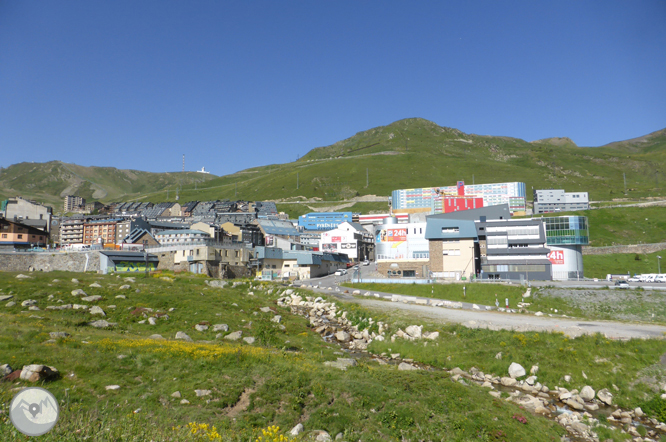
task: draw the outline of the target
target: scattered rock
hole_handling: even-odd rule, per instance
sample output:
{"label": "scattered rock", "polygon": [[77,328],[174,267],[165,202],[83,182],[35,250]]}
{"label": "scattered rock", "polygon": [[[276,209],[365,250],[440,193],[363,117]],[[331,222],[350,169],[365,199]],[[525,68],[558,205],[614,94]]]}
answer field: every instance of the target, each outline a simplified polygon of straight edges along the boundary
{"label": "scattered rock", "polygon": [[209,326],[204,324],[197,324],[196,326],[195,324],[195,329],[200,332],[204,332],[204,331],[208,330]]}
{"label": "scattered rock", "polygon": [[320,430],[316,430],[318,431],[313,432],[313,436],[315,436],[315,441],[318,442],[330,442],[331,440],[331,436],[326,431]]}
{"label": "scattered rock", "polygon": [[421,326],[411,325],[406,328],[405,331],[408,335],[415,339],[420,339],[422,336],[422,330],[423,326]]}
{"label": "scattered rock", "polygon": [[509,376],[514,379],[520,377],[525,376],[526,373],[524,368],[519,364],[514,362],[512,362],[508,370]]}
{"label": "scattered rock", "polygon": [[569,375],[565,375],[564,377],[564,381],[570,383],[572,379],[573,378]]}
{"label": "scattered rock", "polygon": [[78,284],[79,282],[79,280],[75,278],[74,278],[70,281],[73,283]]}
{"label": "scattered rock", "polygon": [[28,310],[33,311],[40,311],[40,308],[36,306],[30,306],[28,309]]}
{"label": "scattered rock", "polygon": [[218,280],[205,280],[204,282],[210,287],[219,288],[223,288],[228,284],[226,281]]}
{"label": "scattered rock", "polygon": [[0,298],[0,302],[3,302],[13,298],[13,295],[1,295]]}
{"label": "scattered rock", "polygon": [[76,296],[87,296],[87,294],[81,289],[76,289],[71,292],[71,295]]}
{"label": "scattered rock", "polygon": [[595,396],[595,391],[589,386],[584,386],[580,392],[580,396],[584,401],[588,402],[593,400]]}
{"label": "scattered rock", "polygon": [[175,338],[175,339],[187,341],[185,342],[193,342],[193,340],[185,333],[181,331],[180,331],[176,333]]}
{"label": "scattered rock", "polygon": [[298,436],[304,429],[303,425],[300,423],[299,423],[291,429],[290,434],[292,436]]}
{"label": "scattered rock", "polygon": [[89,287],[95,288],[99,288],[103,287],[101,285],[97,283],[92,283],[94,284],[90,284]]}
{"label": "scattered rock", "polygon": [[26,381],[31,382],[48,381],[56,379],[59,377],[59,371],[54,367],[47,366],[45,365],[34,364],[32,365],[23,366],[22,371],[21,369],[20,379]]}
{"label": "scattered rock", "polygon": [[30,279],[31,277],[26,275],[20,274],[16,276],[16,279]]}
{"label": "scattered rock", "polygon": [[120,286],[119,289],[120,290],[127,290],[131,289],[130,285],[125,284],[125,285]]}
{"label": "scattered rock", "polygon": [[17,304],[13,301],[8,302],[5,306],[8,307],[12,307],[16,305]]}
{"label": "scattered rock", "polygon": [[156,318],[152,317],[149,317],[148,319],[148,323],[151,325],[156,325],[157,321]]}
{"label": "scattered rock", "polygon": [[516,379],[515,378],[507,377],[503,377],[500,379],[500,383],[504,386],[508,387],[512,387],[516,385],[517,383]]}
{"label": "scattered rock", "polygon": [[278,323],[282,322],[281,321],[281,316],[279,315],[275,315],[271,320],[271,322]]}
{"label": "scattered rock", "polygon": [[335,333],[335,337],[338,341],[342,342],[346,342],[350,340],[351,338],[350,334],[344,331],[340,331]]}
{"label": "scattered rock", "polygon": [[38,302],[35,300],[28,299],[28,300],[23,301],[21,304],[22,307],[27,307],[35,305]]}
{"label": "scattered rock", "polygon": [[94,306],[88,311],[91,313],[89,314],[106,316],[105,312],[98,306]]}
{"label": "scattered rock", "polygon": [[172,392],[171,397],[179,399],[182,397],[181,393],[178,391],[177,391],[173,393]]}
{"label": "scattered rock", "polygon": [[115,323],[110,323],[105,320],[96,320],[98,321],[90,322],[89,325],[96,328],[106,328],[113,327],[117,324]]}
{"label": "scattered rock", "polygon": [[242,336],[242,331],[235,331],[237,332],[233,332],[228,335],[225,336],[224,339],[235,341],[239,340]]}
{"label": "scattered rock", "polygon": [[613,397],[612,393],[610,393],[608,389],[604,388],[596,393],[597,398],[601,401],[607,405],[612,405],[612,401]]}
{"label": "scattered rock", "polygon": [[65,338],[69,337],[70,335],[69,333],[65,332],[50,332],[49,334],[52,339]]}
{"label": "scattered rock", "polygon": [[211,395],[211,390],[199,390],[199,389],[194,391],[197,397],[202,397]]}
{"label": "scattered rock", "polygon": [[[182,399],[180,402],[180,404],[185,405],[190,404],[190,402],[186,399]],[[162,279],[164,279],[163,277]]]}
{"label": "scattered rock", "polygon": [[114,297],[117,299],[126,299],[126,296],[124,295],[118,295]]}
{"label": "scattered rock", "polygon": [[229,328],[227,324],[214,324],[212,330],[215,332],[220,332],[218,331],[226,332],[230,329]]}
{"label": "scattered rock", "polygon": [[102,296],[98,295],[91,295],[93,296],[89,296],[81,298],[82,301],[90,302],[94,302],[98,301],[102,299]]}
{"label": "scattered rock", "polygon": [[502,359],[502,352],[498,352],[495,356],[495,359],[500,360]]}
{"label": "scattered rock", "polygon": [[440,333],[436,331],[434,332],[429,332],[423,333],[422,337],[429,340],[434,340],[438,338],[440,334]]}
{"label": "scattered rock", "polygon": [[118,385],[109,385],[105,387],[105,390],[110,391],[115,391],[120,389],[120,386]]}
{"label": "scattered rock", "polygon": [[538,373],[539,367],[537,365],[533,365],[530,370],[530,374],[532,375],[536,375]]}
{"label": "scattered rock", "polygon": [[419,370],[419,368],[415,366],[405,362],[401,362],[398,366],[398,370],[405,371],[415,370]]}
{"label": "scattered rock", "polygon": [[352,367],[357,366],[357,362],[355,359],[351,358],[337,358],[337,361],[328,361],[324,362],[324,365],[336,368],[343,370],[347,370],[347,367]]}
{"label": "scattered rock", "polygon": [[76,310],[83,309],[83,310],[87,310],[89,307],[90,306],[86,305],[73,304],[72,308]]}
{"label": "scattered rock", "polygon": [[252,344],[255,342],[255,338],[253,337],[247,337],[243,338],[243,342],[244,340],[246,343],[251,345]]}
{"label": "scattered rock", "polygon": [[270,307],[263,307],[259,309],[261,310],[260,311],[264,313],[268,313],[272,311],[271,310]]}
{"label": "scattered rock", "polygon": [[2,364],[4,365],[0,365],[0,377],[3,377],[8,375],[13,372],[13,369],[7,364]]}
{"label": "scattered rock", "polygon": [[165,340],[165,339],[162,335],[158,334],[154,334],[149,336],[149,339],[158,340]]}

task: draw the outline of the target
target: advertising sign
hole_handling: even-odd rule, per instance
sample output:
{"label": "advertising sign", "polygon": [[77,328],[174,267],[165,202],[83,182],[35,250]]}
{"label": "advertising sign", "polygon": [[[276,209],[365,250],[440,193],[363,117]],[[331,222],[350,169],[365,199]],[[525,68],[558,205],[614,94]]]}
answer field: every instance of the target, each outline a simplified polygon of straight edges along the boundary
{"label": "advertising sign", "polygon": [[322,251],[329,252],[336,252],[338,244],[336,243],[325,243],[323,244],[322,245]]}
{"label": "advertising sign", "polygon": [[273,246],[273,237],[270,235],[266,235],[265,238],[265,245],[268,247]]}
{"label": "advertising sign", "polygon": [[379,235],[377,239],[381,242],[389,242],[406,241],[407,229],[403,228],[396,229],[382,229],[379,233]]}
{"label": "advertising sign", "polygon": [[552,264],[557,265],[563,265],[564,263],[564,252],[561,250],[553,250],[548,254],[548,258]]}
{"label": "advertising sign", "polygon": [[334,242],[340,242],[342,241],[342,237],[338,236],[333,236],[332,238],[331,236],[331,241]]}
{"label": "advertising sign", "polygon": [[341,249],[356,249],[357,244],[355,243],[341,243]]}

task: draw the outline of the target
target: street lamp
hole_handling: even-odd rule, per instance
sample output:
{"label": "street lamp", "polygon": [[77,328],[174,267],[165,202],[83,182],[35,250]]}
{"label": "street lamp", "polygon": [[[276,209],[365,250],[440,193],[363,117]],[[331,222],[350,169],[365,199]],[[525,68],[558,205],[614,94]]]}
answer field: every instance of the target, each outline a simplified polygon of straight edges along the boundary
{"label": "street lamp", "polygon": [[658,262],[658,274],[661,274],[660,267],[660,262],[661,256],[657,256]]}

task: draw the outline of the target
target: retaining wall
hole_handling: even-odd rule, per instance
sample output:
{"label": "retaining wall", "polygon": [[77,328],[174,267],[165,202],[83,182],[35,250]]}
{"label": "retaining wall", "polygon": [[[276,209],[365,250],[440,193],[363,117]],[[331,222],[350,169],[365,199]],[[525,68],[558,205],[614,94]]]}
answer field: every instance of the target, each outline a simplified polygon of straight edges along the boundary
{"label": "retaining wall", "polygon": [[644,254],[657,252],[666,249],[666,241],[661,243],[629,245],[621,245],[602,247],[583,247],[582,251],[583,255],[597,255],[621,253],[634,254]]}
{"label": "retaining wall", "polygon": [[[0,253],[0,271],[11,272],[46,271],[60,271],[83,272],[84,270],[97,272],[100,268],[100,253],[96,251],[90,251],[86,252],[79,252],[57,253],[42,252],[30,253],[26,252],[12,253]],[[86,269],[86,256],[88,256],[88,264]]]}

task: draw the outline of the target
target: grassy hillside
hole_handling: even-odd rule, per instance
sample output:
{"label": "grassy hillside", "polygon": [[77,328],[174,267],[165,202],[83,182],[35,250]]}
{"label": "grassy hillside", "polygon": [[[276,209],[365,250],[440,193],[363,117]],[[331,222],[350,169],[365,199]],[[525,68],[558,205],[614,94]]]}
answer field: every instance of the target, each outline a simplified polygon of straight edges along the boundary
{"label": "grassy hillside", "polygon": [[180,173],[156,173],[100,167],[87,167],[53,161],[46,163],[22,163],[0,170],[0,199],[18,195],[53,205],[57,210],[62,204],[62,198],[69,194],[82,196],[88,201],[97,200],[108,202],[123,200],[164,188],[175,189],[180,186],[192,186],[203,183],[214,178],[214,176],[192,172]]}
{"label": "grassy hillside", "polygon": [[[309,321],[276,304],[277,294],[268,292],[269,285],[244,284],[235,288],[213,289],[206,286],[203,278],[191,276],[136,278],[136,282],[92,274],[43,273],[30,275],[31,279],[17,280],[14,274],[0,273],[1,294],[12,293],[17,304],[0,310],[0,363],[18,367],[38,362],[56,367],[63,377],[43,385],[55,395],[61,406],[60,420],[54,430],[40,439],[46,441],[135,441],[160,440],[254,441],[270,426],[280,426],[279,435],[301,422],[306,432],[296,440],[306,440],[318,429],[350,441],[435,440],[444,441],[558,441],[564,430],[552,421],[530,414],[517,405],[490,396],[485,388],[453,382],[448,373],[441,369],[453,342],[472,342],[460,327],[444,327],[443,334],[460,333],[461,339],[440,338],[430,346],[443,346],[433,370],[399,371],[395,365],[381,365],[365,354],[357,354],[358,365],[345,371],[323,365],[343,354],[335,342],[327,341],[309,327]],[[117,326],[98,330],[86,324],[100,318],[82,310],[47,310],[46,306],[83,301],[71,295],[71,291],[79,288],[103,298],[95,303],[105,309],[107,320]],[[0,433],[3,441],[26,441],[8,421],[6,410],[17,384],[0,382]],[[212,328],[199,332],[194,327],[205,322],[229,325],[223,335],[240,330],[244,337],[256,337],[254,344],[217,338]],[[653,342],[633,341],[626,348],[641,348],[641,365],[654,359]],[[511,360],[498,361],[486,355],[475,364],[484,368],[489,363],[505,372]],[[491,346],[493,332],[479,331],[472,339],[487,338],[488,350],[497,352],[498,340]],[[160,311],[169,314],[154,325],[140,322]],[[176,331],[186,331],[196,342],[174,341]],[[475,351],[455,352],[465,364],[475,359]],[[40,311],[28,311],[19,305],[27,299],[35,300]],[[368,318],[368,313],[351,306],[350,318]],[[70,336],[50,339],[49,332],[67,332]],[[626,352],[613,343],[608,346],[624,358]],[[551,335],[557,346],[564,342],[562,335]],[[280,325],[271,321],[275,314],[281,315]],[[149,339],[158,332],[167,340]],[[512,417],[518,414],[525,418],[525,424]],[[132,289],[120,290],[121,284],[130,284]],[[404,354],[419,349],[405,346]],[[118,385],[118,390],[106,390],[109,385]],[[209,391],[198,397],[194,390]],[[102,287],[89,287],[94,281]]]}
{"label": "grassy hillside", "polygon": [[329,146],[313,149],[296,162],[252,168],[221,177],[197,174],[166,174],[148,174],[96,168],[78,168],[57,163],[14,165],[0,173],[0,192],[5,195],[16,193],[46,199],[65,193],[78,174],[85,179],[78,184],[87,195],[94,195],[98,185],[103,188],[96,193],[100,200],[134,199],[157,202],[175,199],[175,190],[181,184],[180,201],[225,199],[278,200],[295,197],[320,198],[324,201],[338,201],[364,195],[389,196],[394,189],[448,185],[462,179],[467,183],[484,183],[510,181],[525,181],[529,193],[532,188],[563,188],[567,191],[588,191],[593,200],[609,200],[624,195],[623,172],[626,176],[628,197],[666,196],[662,171],[666,169],[666,131],[659,131],[641,138],[594,148],[577,146],[568,138],[551,138],[530,143],[516,138],[467,134],[455,129],[443,127],[423,119],[416,118],[403,120],[362,132]]}

